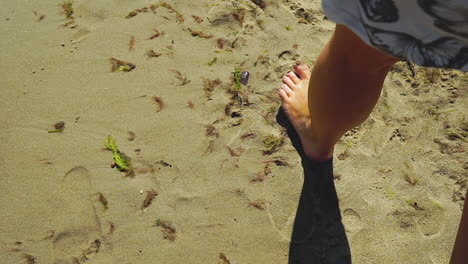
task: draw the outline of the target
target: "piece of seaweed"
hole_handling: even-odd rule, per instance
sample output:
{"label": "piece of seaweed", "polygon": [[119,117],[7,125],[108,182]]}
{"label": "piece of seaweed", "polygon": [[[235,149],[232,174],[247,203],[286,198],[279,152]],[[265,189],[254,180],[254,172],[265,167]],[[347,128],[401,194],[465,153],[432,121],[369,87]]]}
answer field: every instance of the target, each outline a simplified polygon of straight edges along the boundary
{"label": "piece of seaweed", "polygon": [[162,32],[156,29],[153,29],[154,32],[156,32],[147,39],[149,40],[153,40],[153,39],[158,37],[164,35],[164,32]]}
{"label": "piece of seaweed", "polygon": [[178,79],[180,83],[179,82],[179,86],[182,86],[186,84],[190,83],[191,79],[190,81],[185,75],[183,75],[180,71],[173,69],[170,70],[175,74],[176,79]]}
{"label": "piece of seaweed", "polygon": [[134,49],[135,43],[135,36],[132,35],[130,38],[129,43],[129,51],[132,51]]}
{"label": "piece of seaweed", "polygon": [[154,103],[158,105],[158,107],[157,112],[158,112],[162,111],[165,107],[166,105],[162,99],[162,98],[157,96],[153,96],[152,99]]}
{"label": "piece of seaweed", "polygon": [[112,68],[110,69],[114,72],[115,71],[128,72],[136,68],[136,65],[132,63],[123,61],[112,57],[111,56],[110,60]]}
{"label": "piece of seaweed", "polygon": [[216,87],[221,85],[222,83],[222,82],[219,78],[214,80],[209,80],[211,79],[204,78],[203,81],[203,87],[205,94],[205,95],[207,98],[208,99],[212,99],[212,95],[215,88]]}
{"label": "piece of seaweed", "polygon": [[213,35],[204,33],[203,32],[198,30],[194,30],[190,28],[188,28],[188,31],[192,34],[190,35],[198,37],[208,39],[213,37]]}
{"label": "piece of seaweed", "polygon": [[113,152],[113,157],[115,164],[115,166],[119,171],[128,173],[128,175],[132,175],[133,170],[131,167],[131,163],[130,158],[123,153],[118,150],[117,145],[115,139],[111,136],[110,135],[106,138],[105,143],[105,147]]}
{"label": "piece of seaweed", "polygon": [[217,130],[213,124],[209,124],[208,126],[207,124],[206,131],[205,135],[208,137],[214,136],[214,137],[218,138],[219,136],[219,134]]}
{"label": "piece of seaweed", "polygon": [[53,130],[49,130],[48,133],[53,133],[62,132],[64,130],[65,126],[65,122],[61,121],[58,122],[54,124],[54,128]]}
{"label": "piece of seaweed", "polygon": [[152,226],[156,226],[161,227],[161,230],[163,234],[164,239],[168,239],[169,240],[174,241],[176,237],[176,230],[173,226],[171,222],[166,220],[157,219],[155,222],[156,223]]}
{"label": "piece of seaweed", "polygon": [[142,204],[141,209],[142,210],[144,210],[151,205],[154,199],[158,194],[154,189],[149,189],[151,190],[146,191],[146,197]]}
{"label": "piece of seaweed", "polygon": [[192,15],[192,17],[194,20],[194,22],[199,24],[203,22],[203,18],[200,17],[195,15]]}
{"label": "piece of seaweed", "polygon": [[132,18],[138,15],[138,14],[147,12],[152,11],[153,13],[157,13],[155,11],[158,7],[162,7],[166,8],[169,12],[177,14],[176,15],[176,19],[177,19],[179,23],[183,23],[185,20],[184,16],[170,4],[166,2],[159,2],[161,3],[151,5],[147,7],[143,7],[129,12],[125,17],[126,18]]}
{"label": "piece of seaweed", "polygon": [[238,91],[241,90],[241,71],[239,67],[235,67],[235,69],[233,73],[234,88],[234,91]]}
{"label": "piece of seaweed", "polygon": [[98,194],[98,200],[103,206],[105,211],[106,210],[108,209],[108,201],[104,195],[100,192],[96,193]]}
{"label": "piece of seaweed", "polygon": [[162,55],[163,54],[159,52],[155,52],[153,49],[149,49],[148,51],[147,49],[146,56],[149,58],[154,58],[152,57],[156,58]]}
{"label": "piece of seaweed", "polygon": [[230,262],[225,255],[226,254],[220,253],[219,256],[221,262],[222,260],[222,264],[231,264]]}
{"label": "piece of seaweed", "polygon": [[267,206],[268,202],[266,200],[262,199],[258,199],[249,203],[249,206],[251,206],[257,209],[261,210],[265,210]]}
{"label": "piece of seaweed", "polygon": [[73,2],[71,1],[66,1],[61,4],[61,7],[66,18],[69,19],[67,18],[73,19],[74,10],[73,7]]}

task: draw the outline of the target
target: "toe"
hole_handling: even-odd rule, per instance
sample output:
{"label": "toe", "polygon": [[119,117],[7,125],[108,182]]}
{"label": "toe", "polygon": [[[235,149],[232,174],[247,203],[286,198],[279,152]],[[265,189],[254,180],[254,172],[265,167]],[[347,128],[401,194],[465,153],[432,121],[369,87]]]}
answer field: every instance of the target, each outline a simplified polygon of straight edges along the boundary
{"label": "toe", "polygon": [[288,96],[288,97],[293,95],[294,92],[293,91],[289,86],[283,83],[281,86],[281,90],[285,91],[285,92]]}
{"label": "toe", "polygon": [[289,86],[290,89],[294,89],[296,85],[294,83],[291,79],[291,77],[290,79],[287,75],[283,77],[282,80],[283,84],[287,84],[285,85]]}
{"label": "toe", "polygon": [[288,96],[286,92],[282,89],[279,90],[279,95],[283,103],[288,97]]}
{"label": "toe", "polygon": [[299,78],[297,74],[291,71],[287,73],[286,76],[287,76],[292,80],[295,85],[296,83],[296,85],[300,83],[301,80]]}
{"label": "toe", "polygon": [[300,79],[305,80],[303,79],[307,79],[310,77],[310,73],[311,73],[310,69],[306,64],[299,62],[294,65],[294,68],[297,75],[298,75]]}

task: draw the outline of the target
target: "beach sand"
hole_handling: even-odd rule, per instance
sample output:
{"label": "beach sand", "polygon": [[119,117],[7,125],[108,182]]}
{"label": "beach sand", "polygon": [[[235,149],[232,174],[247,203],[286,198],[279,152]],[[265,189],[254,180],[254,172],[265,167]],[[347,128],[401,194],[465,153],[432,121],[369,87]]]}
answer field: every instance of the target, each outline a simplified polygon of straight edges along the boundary
{"label": "beach sand", "polygon": [[[232,263],[287,263],[292,231],[304,176],[300,158],[282,126],[276,121],[280,100],[277,95],[281,77],[298,59],[311,65],[333,31],[335,25],[324,17],[319,1],[270,0],[263,8],[251,1],[169,1],[77,0],[72,2],[73,14],[64,12],[61,1],[40,1],[18,0],[4,3],[0,13],[1,40],[0,107],[1,170],[0,190],[0,263]],[[467,104],[468,76],[460,71],[415,68],[415,77],[405,63],[398,63],[387,77],[382,95],[375,110],[365,123],[346,134],[335,148],[334,177],[342,220],[354,263],[448,263],[459,221],[467,182],[465,153],[468,124],[464,114]],[[115,138],[119,150],[131,158],[134,175],[111,168],[113,153],[104,147],[108,134]],[[233,76],[236,71],[250,71],[249,85],[237,87]],[[112,72],[111,58],[132,63],[136,68],[123,66]],[[62,132],[48,133],[59,120],[66,124]],[[266,146],[268,139],[280,144]]]}

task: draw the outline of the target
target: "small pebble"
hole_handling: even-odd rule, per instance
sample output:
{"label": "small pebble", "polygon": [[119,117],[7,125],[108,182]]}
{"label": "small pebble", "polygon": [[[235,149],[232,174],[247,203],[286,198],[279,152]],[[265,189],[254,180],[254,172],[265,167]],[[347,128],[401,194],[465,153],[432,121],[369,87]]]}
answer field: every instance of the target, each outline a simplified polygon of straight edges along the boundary
{"label": "small pebble", "polygon": [[249,76],[250,76],[249,72],[245,71],[241,73],[241,78],[240,80],[243,85],[247,85],[249,80]]}

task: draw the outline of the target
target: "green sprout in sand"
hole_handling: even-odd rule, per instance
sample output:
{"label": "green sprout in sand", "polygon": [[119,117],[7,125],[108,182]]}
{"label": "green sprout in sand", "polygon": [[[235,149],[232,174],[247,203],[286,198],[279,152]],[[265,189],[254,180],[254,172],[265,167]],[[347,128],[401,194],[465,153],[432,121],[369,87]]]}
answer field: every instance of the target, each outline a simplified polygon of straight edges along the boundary
{"label": "green sprout in sand", "polygon": [[440,204],[433,200],[430,200],[434,208],[440,210],[444,210],[444,209]]}
{"label": "green sprout in sand", "polygon": [[234,87],[234,91],[238,91],[241,90],[241,71],[239,67],[236,67],[234,72],[233,73]]}
{"label": "green sprout in sand", "polygon": [[110,135],[106,138],[105,145],[107,149],[112,151],[113,153],[113,157],[115,165],[119,171],[124,172],[130,172],[132,171],[130,163],[130,158],[123,153],[118,150],[116,142],[114,138],[113,139]]}

